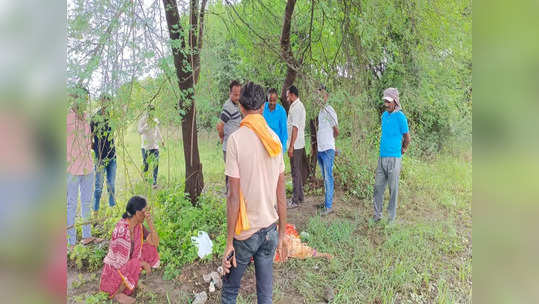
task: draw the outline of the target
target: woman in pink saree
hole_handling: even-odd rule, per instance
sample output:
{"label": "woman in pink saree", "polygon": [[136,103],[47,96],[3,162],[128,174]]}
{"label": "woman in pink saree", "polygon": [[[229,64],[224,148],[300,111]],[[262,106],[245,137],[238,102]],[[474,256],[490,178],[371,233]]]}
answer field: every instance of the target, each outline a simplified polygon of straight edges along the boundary
{"label": "woman in pink saree", "polygon": [[[159,239],[154,227],[151,215],[147,207],[147,202],[145,198],[141,196],[134,196],[127,202],[126,211],[116,226],[112,234],[108,252],[104,260],[104,267],[101,277],[100,290],[106,292],[120,303],[135,303],[135,298],[131,296],[137,284],[141,270],[145,269],[146,273],[150,273],[152,268],[157,268],[160,262],[157,250]],[[149,230],[143,226],[145,220]]]}

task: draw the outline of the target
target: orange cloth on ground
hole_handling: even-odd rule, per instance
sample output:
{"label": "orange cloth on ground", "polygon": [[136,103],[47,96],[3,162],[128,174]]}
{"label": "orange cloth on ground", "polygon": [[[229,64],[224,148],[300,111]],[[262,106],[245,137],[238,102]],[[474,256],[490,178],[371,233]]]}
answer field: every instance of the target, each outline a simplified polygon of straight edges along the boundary
{"label": "orange cloth on ground", "polygon": [[[266,149],[266,150],[271,157],[277,156],[281,153],[282,149],[280,142],[275,140],[271,133],[268,125],[263,116],[259,114],[249,114],[241,121],[240,126],[245,126],[252,130],[257,136],[260,140]],[[235,233],[240,234],[241,232],[250,228],[247,216],[244,197],[240,189],[240,205],[238,218],[236,222]]]}
{"label": "orange cloth on ground", "polygon": [[[324,257],[330,259],[333,257],[330,254],[317,252],[317,250],[310,247],[301,241],[298,233],[293,224],[287,224],[285,232],[285,236],[284,240],[286,243],[288,250],[288,257],[293,258],[303,259],[310,258],[319,258]],[[277,250],[274,259],[275,262],[281,262],[281,259],[278,251]]]}

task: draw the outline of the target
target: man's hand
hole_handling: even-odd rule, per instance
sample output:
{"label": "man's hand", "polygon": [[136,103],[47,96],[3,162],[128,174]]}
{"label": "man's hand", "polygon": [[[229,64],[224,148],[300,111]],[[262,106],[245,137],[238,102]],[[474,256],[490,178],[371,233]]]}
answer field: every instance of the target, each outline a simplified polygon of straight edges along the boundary
{"label": "man's hand", "polygon": [[288,154],[289,158],[292,158],[293,156],[293,148],[288,150]]}
{"label": "man's hand", "polygon": [[[225,250],[224,255],[222,259],[222,266],[224,273],[225,274],[226,274],[230,273],[230,269],[233,265],[233,267],[237,267],[236,259],[234,249],[232,245],[227,245],[227,247]],[[233,253],[231,260],[227,260],[227,257],[232,253]]]}
{"label": "man's hand", "polygon": [[402,147],[401,150],[401,154],[404,155],[407,149],[408,148]]}
{"label": "man's hand", "polygon": [[279,233],[279,237],[277,250],[281,262],[285,262],[288,258],[288,249],[287,244],[284,240],[284,238],[287,236],[283,233],[284,234]]}

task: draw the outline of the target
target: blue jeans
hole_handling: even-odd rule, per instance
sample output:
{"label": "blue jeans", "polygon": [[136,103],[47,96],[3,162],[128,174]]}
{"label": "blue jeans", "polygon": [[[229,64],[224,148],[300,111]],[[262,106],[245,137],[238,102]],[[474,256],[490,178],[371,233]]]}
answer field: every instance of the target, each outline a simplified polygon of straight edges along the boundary
{"label": "blue jeans", "polygon": [[158,169],[159,155],[159,150],[157,149],[151,149],[147,150],[143,148],[141,149],[143,158],[144,170],[142,171],[147,172],[148,170],[149,164],[150,162],[153,167],[153,185],[157,184]]}
{"label": "blue jeans", "polygon": [[[93,190],[94,178],[94,172],[86,175],[74,175],[68,174],[67,179],[67,226],[69,227],[74,225],[75,221],[79,191],[80,189],[81,211],[81,215],[84,221],[89,220],[91,213],[91,199]],[[76,245],[76,231],[74,227],[72,227],[67,230],[68,238],[68,245]],[[90,223],[82,226],[82,239],[91,237],[91,228]]]}
{"label": "blue jeans", "polygon": [[117,164],[116,163],[116,158],[111,159],[106,159],[101,161],[101,164],[95,164],[95,180],[94,203],[94,211],[98,211],[100,206],[100,201],[103,189],[104,178],[105,172],[107,176],[107,188],[109,196],[109,206],[115,206],[115,180]]}
{"label": "blue jeans", "polygon": [[318,162],[321,169],[322,177],[324,179],[325,195],[325,206],[328,210],[332,208],[334,191],[334,185],[333,168],[335,153],[335,149],[331,149],[317,153]]}
{"label": "blue jeans", "polygon": [[235,252],[237,267],[232,267],[230,273],[224,277],[221,298],[221,304],[235,304],[243,274],[249,264],[252,256],[254,258],[257,294],[257,300],[258,304],[263,304],[272,303],[272,285],[273,263],[275,252],[278,242],[278,235],[275,223],[270,226],[262,229],[252,235],[249,239],[241,241],[234,239],[233,244]]}

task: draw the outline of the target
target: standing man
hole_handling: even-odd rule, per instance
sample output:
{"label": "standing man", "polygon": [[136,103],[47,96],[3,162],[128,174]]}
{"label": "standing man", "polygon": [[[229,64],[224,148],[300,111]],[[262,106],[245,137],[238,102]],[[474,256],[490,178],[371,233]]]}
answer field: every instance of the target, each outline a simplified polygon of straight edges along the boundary
{"label": "standing man", "polygon": [[383,93],[383,100],[386,111],[382,114],[381,123],[380,155],[376,172],[375,179],[374,196],[373,200],[374,204],[374,215],[373,219],[376,223],[382,219],[383,200],[386,184],[389,184],[389,188],[390,198],[388,207],[389,223],[395,221],[398,195],[398,186],[401,168],[401,157],[406,151],[410,142],[410,137],[407,119],[402,111],[399,99],[399,91],[395,88],[388,88]]}
{"label": "standing man", "polygon": [[293,85],[287,90],[287,98],[290,103],[287,124],[287,129],[289,136],[288,145],[288,155],[290,159],[292,177],[293,179],[293,197],[288,202],[288,208],[296,208],[304,201],[303,182],[303,167],[306,162],[305,157],[305,137],[304,132],[305,126],[306,112],[303,103],[300,101],[298,89]]}
{"label": "standing man", "polygon": [[156,189],[157,187],[158,168],[159,158],[159,142],[163,147],[165,146],[164,141],[159,128],[159,121],[155,116],[155,108],[153,105],[149,105],[146,114],[145,112],[139,121],[137,131],[141,135],[142,149],[141,147],[144,169],[145,174],[148,170],[149,164],[153,165],[153,181],[152,188]]}
{"label": "standing man", "polygon": [[[68,164],[67,171],[67,225],[68,243],[70,247],[76,245],[76,231],[74,226],[77,208],[77,203],[80,191],[81,211],[81,216],[86,223],[89,219],[91,214],[91,201],[93,190],[94,177],[93,164],[91,153],[91,134],[89,122],[87,121],[86,109],[89,99],[89,94],[87,89],[78,87],[70,95],[72,104],[67,116],[66,134],[67,142],[67,160]],[[88,244],[94,239],[91,234],[91,225],[88,223],[82,226],[82,244]]]}
{"label": "standing man", "polygon": [[99,209],[102,192],[105,172],[107,177],[107,188],[109,196],[109,206],[115,206],[115,180],[117,164],[116,163],[116,156],[113,135],[113,131],[110,125],[110,106],[111,100],[110,96],[106,95],[101,98],[101,108],[98,113],[94,115],[90,125],[93,136],[93,141],[92,146],[95,156],[95,180],[94,203],[94,212],[97,213]]}
{"label": "standing man", "polygon": [[275,88],[271,88],[268,92],[268,102],[265,103],[263,111],[263,116],[269,126],[278,136],[283,147],[283,153],[287,152],[286,151],[286,146],[288,138],[287,123],[287,117],[285,109],[281,105],[277,103],[278,97],[277,91]]}
{"label": "standing man", "polygon": [[334,187],[333,168],[335,153],[335,139],[339,133],[337,115],[332,106],[327,103],[328,99],[328,93],[325,86],[321,86],[319,92],[323,106],[319,113],[318,118],[317,145],[318,151],[317,156],[324,181],[325,195],[325,202],[319,207],[324,210],[320,214],[324,216],[333,212],[332,207],[333,201]]}
{"label": "standing man", "polygon": [[[235,304],[243,272],[253,258],[255,267],[257,295],[257,303],[262,304],[272,303],[272,284],[273,262],[276,248],[285,261],[287,257],[286,245],[284,241],[287,215],[285,200],[284,163],[281,144],[278,137],[268,126],[261,114],[261,109],[264,103],[264,89],[260,86],[250,82],[241,89],[240,108],[245,117],[241,123],[241,127],[228,138],[225,173],[229,178],[230,187],[227,198],[227,239],[222,264],[225,274],[222,292],[222,304]],[[280,223],[277,233],[276,220]]]}
{"label": "standing man", "polygon": [[[220,119],[216,126],[221,142],[223,145],[223,152],[224,160],[226,161],[227,140],[230,135],[240,127],[240,123],[242,119],[241,113],[239,107],[239,101],[240,95],[241,85],[238,80],[233,80],[229,86],[229,99],[225,101],[222,111],[220,115]],[[227,191],[228,193],[228,176],[225,176],[225,182]]]}

